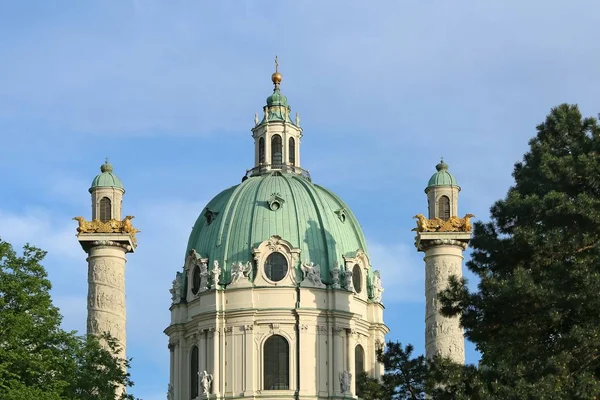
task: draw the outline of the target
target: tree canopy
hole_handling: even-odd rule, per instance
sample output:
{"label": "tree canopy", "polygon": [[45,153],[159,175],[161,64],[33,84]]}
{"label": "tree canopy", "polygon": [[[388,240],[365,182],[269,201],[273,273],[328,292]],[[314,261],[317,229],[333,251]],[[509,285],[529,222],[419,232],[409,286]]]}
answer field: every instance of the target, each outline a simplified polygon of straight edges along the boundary
{"label": "tree canopy", "polygon": [[[430,360],[411,359],[409,351],[389,344],[381,359],[389,370],[386,377],[394,377],[403,367],[417,363],[421,365],[414,376],[433,399],[598,399],[600,394],[600,127],[595,118],[583,118],[577,106],[564,104],[551,110],[545,121],[537,127],[537,135],[529,141],[530,149],[515,166],[513,174],[515,182],[504,198],[492,205],[490,222],[474,224],[471,259],[465,265],[480,278],[477,290],[470,291],[465,280],[451,279],[449,287],[439,295],[445,316],[459,316],[467,338],[475,344],[482,356],[479,366],[462,366],[439,359]],[[400,399],[415,399],[396,380],[392,389]],[[408,354],[408,358],[397,365],[389,361]]]}
{"label": "tree canopy", "polygon": [[[66,332],[59,327],[62,319],[58,308],[53,305],[50,294],[51,284],[41,263],[47,253],[30,245],[24,246],[22,255],[17,255],[10,244],[0,239],[0,398],[7,400],[35,399],[40,400],[114,400],[119,387],[133,386],[128,373],[129,361],[113,356],[118,348],[118,343],[108,335],[101,338],[90,336],[77,336],[75,332]],[[122,399],[134,399],[131,395],[123,394]]]}

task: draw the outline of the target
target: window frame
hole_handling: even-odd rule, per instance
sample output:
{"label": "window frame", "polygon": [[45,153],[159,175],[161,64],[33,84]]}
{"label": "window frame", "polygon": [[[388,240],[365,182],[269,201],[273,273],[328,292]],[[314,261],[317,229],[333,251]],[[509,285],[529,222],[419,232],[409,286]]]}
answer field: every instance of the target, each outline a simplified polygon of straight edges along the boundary
{"label": "window frame", "polygon": [[189,361],[190,369],[190,399],[194,399],[200,397],[199,382],[199,363],[200,357],[199,350],[198,346],[194,344],[191,349],[190,354],[190,363]]}
{"label": "window frame", "polygon": [[290,137],[288,141],[288,161],[290,165],[295,166],[296,164],[296,143],[294,138]]}
{"label": "window frame", "polygon": [[[271,166],[274,168],[280,168],[283,164],[284,161],[283,156],[283,143],[282,136],[278,134],[273,134],[271,137]],[[278,148],[278,152],[275,150]],[[278,158],[276,161],[276,156]]]}
{"label": "window frame", "polygon": [[[292,383],[291,377],[292,377],[291,371],[292,367],[291,360],[291,350],[290,340],[279,333],[274,333],[266,338],[262,346],[262,386],[264,391],[275,391],[282,390],[289,391]],[[276,366],[272,362],[268,364],[267,356],[273,352],[268,352],[267,347],[270,341],[274,340],[274,339],[278,338],[280,344],[285,344],[286,357],[284,362],[281,361],[280,352],[279,355],[275,360]],[[267,382],[268,372],[280,372],[284,371],[284,380],[286,384],[284,388],[279,387],[275,388],[268,387],[270,383],[272,387],[273,382]],[[273,371],[266,370],[271,366],[273,367]],[[281,376],[277,376],[274,380],[280,380]],[[277,384],[282,384],[283,382],[274,382]],[[281,348],[277,349],[281,352]]]}
{"label": "window frame", "polygon": [[[102,222],[107,222],[112,219],[112,202],[110,198],[106,196],[104,196],[99,200],[98,207],[98,219]],[[106,218],[106,213],[108,213],[108,218]]]}
{"label": "window frame", "polygon": [[437,202],[438,212],[438,217],[445,221],[446,221],[450,218],[452,213],[451,210],[451,206],[450,199],[447,195],[442,195],[438,198]]}

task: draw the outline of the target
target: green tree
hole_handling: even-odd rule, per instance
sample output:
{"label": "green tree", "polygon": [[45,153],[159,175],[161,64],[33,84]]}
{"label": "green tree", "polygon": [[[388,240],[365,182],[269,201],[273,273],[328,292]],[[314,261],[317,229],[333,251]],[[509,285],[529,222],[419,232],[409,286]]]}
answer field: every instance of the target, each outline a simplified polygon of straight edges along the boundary
{"label": "green tree", "polygon": [[[85,400],[89,399],[114,400],[116,388],[132,386],[128,373],[129,361],[112,356],[118,348],[117,342],[108,336],[103,337],[104,346],[94,337],[76,336],[74,332],[66,332],[60,328],[62,318],[58,309],[52,303],[50,295],[51,284],[41,263],[46,253],[29,245],[24,246],[23,255],[17,255],[10,244],[0,239],[0,398],[7,400],[37,399],[42,400]],[[123,399],[133,399],[132,395],[123,395]]]}
{"label": "green tree", "polygon": [[597,399],[600,391],[600,127],[594,118],[582,118],[577,106],[565,104],[551,110],[545,121],[537,127],[537,136],[530,141],[530,149],[514,169],[515,185],[508,190],[506,197],[492,205],[490,223],[475,223],[471,246],[473,250],[467,267],[480,278],[477,291],[470,292],[465,281],[452,280],[449,288],[440,294],[445,315],[459,315],[467,338],[475,343],[482,356],[480,367],[467,380],[480,396],[502,399]]}

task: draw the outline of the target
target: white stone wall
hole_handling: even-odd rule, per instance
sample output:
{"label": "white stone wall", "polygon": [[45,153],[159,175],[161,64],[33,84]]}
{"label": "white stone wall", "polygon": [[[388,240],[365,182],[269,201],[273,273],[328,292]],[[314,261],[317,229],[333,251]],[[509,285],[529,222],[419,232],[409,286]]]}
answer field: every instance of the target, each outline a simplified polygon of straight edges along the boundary
{"label": "white stone wall", "polygon": [[[340,374],[346,370],[352,374],[349,397],[355,394],[354,350],[357,343],[363,347],[365,355],[365,370],[375,378],[381,375],[382,367],[376,360],[375,353],[378,343],[383,343],[387,329],[382,320],[383,308],[381,304],[363,299],[360,295],[341,289],[336,290],[321,288],[249,287],[221,290],[210,290],[202,293],[189,303],[174,304],[171,308],[172,322],[165,332],[169,335],[172,351],[171,380],[174,390],[174,400],[190,400],[191,349],[195,343],[200,350],[199,370],[214,374],[210,399],[245,399],[252,398],[271,399],[292,398],[297,391],[300,399],[326,399],[335,396],[343,396],[340,383]],[[285,338],[289,345],[289,390],[266,390],[263,386],[264,342],[274,334]],[[200,399],[206,399],[200,386]]]}
{"label": "white stone wall", "polygon": [[93,189],[91,194],[92,204],[92,220],[100,219],[100,200],[105,197],[111,200],[111,218],[117,220],[121,220],[122,218],[121,211],[122,213],[122,201],[124,190],[119,188],[107,187],[100,187]]}
{"label": "white stone wall", "polygon": [[426,250],[425,262],[426,266],[425,290],[426,296],[426,323],[425,336],[426,356],[430,358],[437,355],[448,357],[458,363],[464,363],[465,356],[463,331],[459,324],[459,317],[449,318],[443,317],[439,311],[441,306],[437,298],[437,294],[448,286],[448,280],[450,276],[455,275],[460,279],[462,275],[463,247],[455,245],[436,245]]}
{"label": "white stone wall", "polygon": [[88,263],[87,333],[97,335],[106,331],[116,338],[122,347],[121,356],[125,357],[126,337],[125,273],[125,249],[117,246],[96,246],[89,248]]}

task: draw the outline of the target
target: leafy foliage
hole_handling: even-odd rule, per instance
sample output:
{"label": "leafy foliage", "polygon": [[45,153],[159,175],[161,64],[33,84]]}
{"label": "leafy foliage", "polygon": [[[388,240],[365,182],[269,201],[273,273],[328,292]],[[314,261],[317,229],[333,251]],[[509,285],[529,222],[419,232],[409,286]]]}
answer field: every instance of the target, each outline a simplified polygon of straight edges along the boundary
{"label": "leafy foliage", "polygon": [[600,399],[600,252],[600,127],[595,119],[582,117],[577,106],[564,104],[551,110],[545,121],[537,127],[538,134],[530,142],[530,149],[514,168],[515,185],[509,189],[506,197],[492,205],[490,223],[475,223],[472,244],[473,252],[467,265],[480,279],[478,290],[470,292],[465,280],[451,279],[449,287],[440,294],[443,315],[460,317],[467,338],[475,343],[482,356],[479,366],[454,364],[449,360],[437,358],[430,360],[411,356],[412,348],[390,343],[380,358],[387,370],[380,389],[393,394],[387,398],[416,400],[422,392],[434,399]]}
{"label": "leafy foliage", "polygon": [[[51,284],[41,263],[46,253],[34,247],[26,245],[21,256],[17,255],[10,244],[0,239],[0,398],[8,400],[16,399],[60,400],[115,399],[117,387],[133,386],[128,373],[129,361],[112,356],[118,349],[118,344],[112,337],[104,336],[101,344],[96,337],[81,337],[60,328],[62,318],[58,309],[52,303],[50,295]],[[123,394],[122,399],[134,399],[131,395]]]}
{"label": "leafy foliage", "polygon": [[565,104],[553,109],[544,122],[537,127],[538,135],[530,141],[530,150],[514,168],[515,185],[509,189],[506,198],[495,203],[491,210],[491,223],[475,223],[471,259],[466,266],[481,278],[477,292],[469,292],[465,281],[453,280],[449,288],[440,295],[445,315],[459,315],[467,338],[474,342],[482,355],[479,379],[484,382],[487,398],[553,398],[593,399],[600,393],[600,216],[600,127],[595,119],[582,117],[577,107]]}

